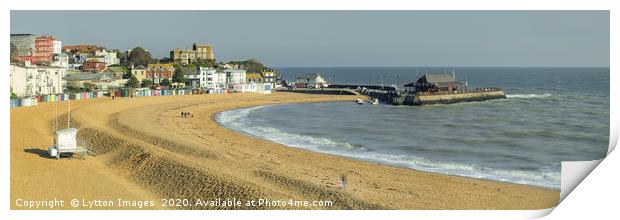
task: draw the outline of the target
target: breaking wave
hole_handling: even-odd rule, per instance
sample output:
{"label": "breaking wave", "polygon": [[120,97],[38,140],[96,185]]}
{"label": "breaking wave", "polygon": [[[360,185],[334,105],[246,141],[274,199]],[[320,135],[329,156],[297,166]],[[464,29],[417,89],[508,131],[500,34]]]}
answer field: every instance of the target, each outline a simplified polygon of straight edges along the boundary
{"label": "breaking wave", "polygon": [[543,94],[513,94],[507,95],[505,96],[509,99],[518,99],[516,98],[523,99],[540,98],[545,98],[550,97],[553,95],[549,93],[545,93]]}

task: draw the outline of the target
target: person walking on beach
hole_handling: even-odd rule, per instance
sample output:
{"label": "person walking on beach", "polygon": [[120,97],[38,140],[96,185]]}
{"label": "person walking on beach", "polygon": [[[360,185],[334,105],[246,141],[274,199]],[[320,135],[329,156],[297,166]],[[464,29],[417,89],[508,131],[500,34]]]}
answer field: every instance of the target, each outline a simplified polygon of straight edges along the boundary
{"label": "person walking on beach", "polygon": [[340,178],[338,182],[338,187],[342,189],[344,189],[346,185],[346,177],[343,173],[340,177]]}

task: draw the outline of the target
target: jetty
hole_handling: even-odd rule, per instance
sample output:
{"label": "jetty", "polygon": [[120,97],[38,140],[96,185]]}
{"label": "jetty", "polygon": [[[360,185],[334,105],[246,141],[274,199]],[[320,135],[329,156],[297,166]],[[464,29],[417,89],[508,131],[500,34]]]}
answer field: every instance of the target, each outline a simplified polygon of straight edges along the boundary
{"label": "jetty", "polygon": [[372,88],[361,88],[361,93],[368,96],[379,99],[387,103],[391,103],[395,105],[416,105],[439,104],[447,104],[461,102],[482,101],[496,99],[506,99],[503,89],[497,87],[475,88],[472,89],[467,87],[467,82],[462,82],[457,80],[453,72],[452,76],[445,74],[425,74],[421,76],[414,82],[404,85],[404,89],[400,89],[396,88],[387,90]]}
{"label": "jetty", "polygon": [[439,104],[448,104],[462,102],[483,101],[495,99],[505,99],[506,97],[502,88],[494,87],[472,88],[468,88],[467,82],[458,81],[454,75],[440,74],[424,74],[415,81],[407,84],[402,88],[394,86],[331,84],[326,87],[316,88],[295,88],[291,87],[279,89],[278,91],[318,94],[357,95],[364,95],[373,99],[377,99],[381,102],[396,105],[416,105]]}

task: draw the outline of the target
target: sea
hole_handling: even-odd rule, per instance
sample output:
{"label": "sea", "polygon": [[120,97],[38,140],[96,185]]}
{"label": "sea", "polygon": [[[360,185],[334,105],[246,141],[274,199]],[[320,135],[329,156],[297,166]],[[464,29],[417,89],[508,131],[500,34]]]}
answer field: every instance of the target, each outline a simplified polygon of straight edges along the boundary
{"label": "sea", "polygon": [[467,81],[469,88],[480,87],[502,87],[508,99],[421,106],[395,106],[385,103],[377,105],[356,105],[354,100],[341,102],[268,105],[227,111],[218,114],[215,119],[225,127],[253,136],[292,147],[366,161],[430,172],[530,185],[545,188],[560,189],[561,161],[583,161],[599,159],[606,155],[609,143],[610,75],[609,68],[562,68],[432,67],[372,67],[275,68],[287,80],[293,81],[300,74],[318,72],[333,83],[368,85],[392,85],[401,86],[415,80],[417,75],[432,73],[454,74],[459,81]]}

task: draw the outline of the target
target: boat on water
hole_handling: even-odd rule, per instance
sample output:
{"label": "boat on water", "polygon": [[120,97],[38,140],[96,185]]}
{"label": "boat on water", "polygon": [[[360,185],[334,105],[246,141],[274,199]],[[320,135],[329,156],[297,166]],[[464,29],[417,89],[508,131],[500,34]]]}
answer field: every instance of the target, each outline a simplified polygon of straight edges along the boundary
{"label": "boat on water", "polygon": [[357,104],[362,105],[364,104],[364,101],[363,100],[358,98],[356,101]]}

